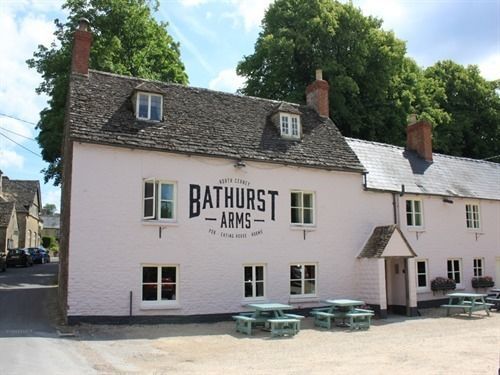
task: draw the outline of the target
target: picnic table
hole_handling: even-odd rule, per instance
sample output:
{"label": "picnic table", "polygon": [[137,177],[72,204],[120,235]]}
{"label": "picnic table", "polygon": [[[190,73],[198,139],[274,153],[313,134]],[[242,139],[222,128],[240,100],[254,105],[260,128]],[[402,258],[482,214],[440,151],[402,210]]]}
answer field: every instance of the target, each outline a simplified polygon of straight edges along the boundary
{"label": "picnic table", "polygon": [[446,308],[447,312],[447,316],[449,316],[452,309],[458,310],[462,310],[464,314],[468,312],[468,316],[471,317],[472,312],[477,311],[484,310],[489,317],[489,308],[494,305],[485,301],[486,294],[468,293],[450,293],[447,295],[449,298],[449,303],[441,306],[442,308]]}
{"label": "picnic table", "polygon": [[236,321],[236,329],[237,331],[251,335],[252,327],[262,326],[263,328],[271,330],[271,336],[282,336],[287,335],[292,336],[300,331],[300,320],[304,318],[303,316],[289,313],[285,313],[285,311],[293,309],[293,306],[279,303],[254,303],[246,305],[254,311],[241,313],[233,317]]}
{"label": "picnic table", "polygon": [[500,288],[491,288],[488,293],[488,296],[486,297],[486,301],[493,304],[492,308],[494,308],[498,311],[500,311]]}
{"label": "picnic table", "polygon": [[328,307],[315,309],[310,313],[315,317],[315,325],[318,326],[330,329],[332,320],[333,320],[340,326],[347,326],[351,329],[370,328],[371,318],[374,314],[372,310],[368,310],[357,308],[357,306],[361,306],[365,304],[363,301],[347,299],[328,299],[323,302],[329,305]]}

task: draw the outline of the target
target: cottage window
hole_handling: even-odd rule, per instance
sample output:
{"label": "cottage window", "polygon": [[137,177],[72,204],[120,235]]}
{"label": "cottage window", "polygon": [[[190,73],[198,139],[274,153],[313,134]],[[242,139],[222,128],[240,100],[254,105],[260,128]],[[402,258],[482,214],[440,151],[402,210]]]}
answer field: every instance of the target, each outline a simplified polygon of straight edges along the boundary
{"label": "cottage window", "polygon": [[311,296],[316,294],[316,264],[296,264],[290,266],[290,295],[295,296]]}
{"label": "cottage window", "polygon": [[421,200],[406,200],[406,209],[407,227],[423,227],[422,201]]}
{"label": "cottage window", "polygon": [[296,191],[291,191],[291,223],[294,225],[314,225],[314,192]]}
{"label": "cottage window", "polygon": [[448,278],[452,279],[456,282],[457,286],[461,283],[462,279],[461,274],[461,260],[459,259],[448,259],[447,262],[447,274]]}
{"label": "cottage window", "polygon": [[473,261],[473,276],[476,277],[482,277],[483,275],[483,262],[484,264],[483,258],[474,258]]}
{"label": "cottage window", "polygon": [[423,290],[427,290],[429,285],[428,280],[427,264],[427,260],[418,260],[416,261],[416,265],[417,271],[416,269],[417,279],[417,288]]}
{"label": "cottage window", "polygon": [[300,118],[298,115],[286,114],[280,114],[280,122],[281,136],[289,138],[300,138]]}
{"label": "cottage window", "polygon": [[265,289],[265,282],[264,265],[244,265],[244,298],[250,299],[255,298],[264,297]]}
{"label": "cottage window", "polygon": [[174,265],[162,266],[152,265],[142,266],[142,301],[149,302],[167,302],[176,301],[178,298],[178,267]]}
{"label": "cottage window", "polygon": [[466,204],[466,222],[467,228],[472,229],[479,229],[480,227],[479,205],[477,204]]}
{"label": "cottage window", "polygon": [[162,117],[162,107],[163,97],[160,95],[145,93],[140,93],[137,95],[136,114],[137,118],[145,120],[157,121],[161,121]]}
{"label": "cottage window", "polygon": [[174,221],[176,218],[176,183],[165,181],[159,181],[152,179],[144,180],[143,195],[143,219],[150,220],[161,220]]}

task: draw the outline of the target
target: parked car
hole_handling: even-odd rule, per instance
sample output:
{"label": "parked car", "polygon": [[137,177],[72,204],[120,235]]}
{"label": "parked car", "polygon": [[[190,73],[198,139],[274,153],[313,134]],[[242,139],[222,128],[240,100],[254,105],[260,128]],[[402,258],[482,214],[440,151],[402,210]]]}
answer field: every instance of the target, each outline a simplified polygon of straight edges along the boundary
{"label": "parked car", "polygon": [[42,247],[33,247],[28,249],[33,259],[33,263],[38,263],[42,264],[46,263],[50,263],[50,256],[46,249]]}
{"label": "parked car", "polygon": [[0,271],[5,272],[7,267],[6,258],[6,254],[4,252],[0,252]]}
{"label": "parked car", "polygon": [[33,265],[33,260],[28,250],[19,248],[17,249],[12,249],[8,251],[7,258],[6,257],[7,265],[8,267],[20,265],[27,267]]}

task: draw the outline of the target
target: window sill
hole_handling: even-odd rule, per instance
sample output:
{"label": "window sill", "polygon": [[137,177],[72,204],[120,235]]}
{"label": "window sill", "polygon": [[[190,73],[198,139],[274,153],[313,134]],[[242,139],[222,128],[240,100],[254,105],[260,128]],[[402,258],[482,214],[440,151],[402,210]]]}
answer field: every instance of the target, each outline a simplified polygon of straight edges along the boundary
{"label": "window sill", "polygon": [[289,296],[289,303],[293,303],[310,302],[320,302],[320,298],[316,295],[311,295],[313,296]]}
{"label": "window sill", "polygon": [[291,224],[290,226],[290,230],[294,230],[301,231],[305,230],[306,231],[314,231],[317,229],[315,225],[305,225]]}
{"label": "window sill", "polygon": [[425,232],[425,227],[421,226],[420,227],[418,226],[406,226],[407,230],[410,232]]}
{"label": "window sill", "polygon": [[140,307],[141,310],[166,310],[181,309],[181,305],[177,302],[173,303],[147,303],[141,302]]}
{"label": "window sill", "polygon": [[146,226],[172,226],[174,227],[179,225],[180,224],[176,221],[172,221],[152,220],[141,220],[141,223]]}

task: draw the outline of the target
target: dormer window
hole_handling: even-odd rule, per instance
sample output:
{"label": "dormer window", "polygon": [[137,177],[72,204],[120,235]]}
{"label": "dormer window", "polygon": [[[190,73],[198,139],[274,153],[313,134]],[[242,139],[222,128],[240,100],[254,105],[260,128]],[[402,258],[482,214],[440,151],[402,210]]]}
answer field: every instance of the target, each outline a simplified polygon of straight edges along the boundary
{"label": "dormer window", "polygon": [[163,97],[160,95],[148,93],[137,93],[136,113],[136,117],[142,120],[161,121],[162,117]]}
{"label": "dormer window", "polygon": [[282,137],[293,138],[297,139],[300,138],[300,117],[297,115],[284,113],[280,113],[280,123],[281,135]]}

